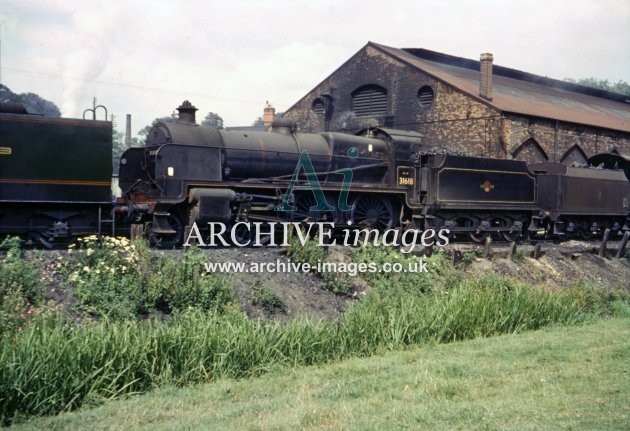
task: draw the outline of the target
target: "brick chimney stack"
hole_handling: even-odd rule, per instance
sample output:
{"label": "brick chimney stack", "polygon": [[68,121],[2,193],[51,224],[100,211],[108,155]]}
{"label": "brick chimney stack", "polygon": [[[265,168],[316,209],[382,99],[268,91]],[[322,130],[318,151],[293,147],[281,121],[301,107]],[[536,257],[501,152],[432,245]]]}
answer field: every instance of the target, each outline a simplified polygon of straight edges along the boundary
{"label": "brick chimney stack", "polygon": [[479,92],[480,96],[488,100],[492,100],[492,77],[493,57],[492,53],[482,53],[480,57],[480,87]]}
{"label": "brick chimney stack", "polygon": [[124,144],[126,149],[129,149],[131,146],[131,114],[126,114],[126,122],[125,135]]}
{"label": "brick chimney stack", "polygon": [[270,105],[268,101],[266,103],[266,107],[264,108],[263,119],[263,124],[265,129],[269,129],[271,126],[274,120],[275,116],[275,108],[274,108]]}

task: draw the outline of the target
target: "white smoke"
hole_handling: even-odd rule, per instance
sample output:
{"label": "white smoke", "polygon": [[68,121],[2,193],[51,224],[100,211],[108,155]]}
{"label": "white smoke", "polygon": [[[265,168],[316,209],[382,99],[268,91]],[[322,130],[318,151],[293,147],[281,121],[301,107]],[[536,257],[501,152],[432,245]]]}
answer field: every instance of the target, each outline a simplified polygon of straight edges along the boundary
{"label": "white smoke", "polygon": [[64,116],[75,117],[81,116],[83,110],[77,106],[86,107],[86,99],[91,100],[91,96],[86,92],[90,82],[98,78],[107,67],[109,60],[109,44],[108,29],[112,29],[119,15],[117,6],[107,2],[91,2],[84,5],[82,9],[72,14],[72,28],[73,34],[69,45],[66,49],[61,61],[62,66],[63,86],[61,110]]}

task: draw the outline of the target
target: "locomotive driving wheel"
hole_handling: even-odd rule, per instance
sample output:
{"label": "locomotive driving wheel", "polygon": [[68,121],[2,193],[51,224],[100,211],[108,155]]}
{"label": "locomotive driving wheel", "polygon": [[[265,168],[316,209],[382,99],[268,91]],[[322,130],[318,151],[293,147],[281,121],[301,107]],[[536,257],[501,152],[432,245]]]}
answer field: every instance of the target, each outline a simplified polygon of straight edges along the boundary
{"label": "locomotive driving wheel", "polygon": [[487,237],[491,235],[490,229],[492,221],[490,220],[480,218],[476,218],[475,222],[473,224],[473,231],[469,232],[469,236],[471,240],[475,243],[483,243]]}
{"label": "locomotive driving wheel", "polygon": [[[312,192],[306,192],[304,193],[296,194],[295,203],[296,210],[292,216],[298,221],[309,220],[318,220],[325,219],[328,217],[332,217],[333,213],[332,211],[311,210],[311,208],[317,206],[319,203]],[[331,201],[334,201],[330,195],[324,195],[327,203],[332,206]]]}
{"label": "locomotive driving wheel", "polygon": [[357,197],[353,203],[354,208],[351,213],[352,219],[356,225],[360,225],[362,227],[375,229],[382,231],[389,229],[394,225],[392,202],[388,199],[376,196],[366,195]]}
{"label": "locomotive driving wheel", "polygon": [[506,241],[510,242],[517,241],[521,237],[524,223],[522,218],[516,217],[501,216],[497,218],[501,220],[500,224],[502,228],[507,229],[502,231],[501,235]]}
{"label": "locomotive driving wheel", "polygon": [[592,240],[596,234],[596,232],[593,227],[597,225],[590,220],[584,220],[578,225],[577,230],[578,234],[583,240],[588,241]]}
{"label": "locomotive driving wheel", "polygon": [[167,217],[166,221],[168,226],[173,232],[166,233],[157,231],[153,228],[152,224],[149,224],[148,233],[150,243],[157,248],[167,249],[171,249],[181,245],[182,241],[183,241],[184,227],[180,217],[174,213],[170,213]]}

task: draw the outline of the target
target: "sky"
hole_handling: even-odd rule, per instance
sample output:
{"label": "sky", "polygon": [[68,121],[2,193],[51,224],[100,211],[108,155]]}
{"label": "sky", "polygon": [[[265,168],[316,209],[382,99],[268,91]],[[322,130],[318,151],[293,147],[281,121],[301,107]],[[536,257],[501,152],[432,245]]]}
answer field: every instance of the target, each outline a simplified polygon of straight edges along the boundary
{"label": "sky", "polygon": [[250,126],[262,113],[267,101],[279,112],[286,110],[370,41],[398,48],[422,48],[477,60],[481,52],[492,52],[495,64],[553,78],[595,78],[630,82],[630,0],[330,0],[0,0],[0,82],[16,93],[34,92],[58,105],[64,117],[80,117],[96,96],[97,103],[105,105],[122,132],[126,114],[132,114],[133,135],[156,118],[168,115],[186,99],[199,108],[198,122],[209,112],[219,113],[226,126]]}

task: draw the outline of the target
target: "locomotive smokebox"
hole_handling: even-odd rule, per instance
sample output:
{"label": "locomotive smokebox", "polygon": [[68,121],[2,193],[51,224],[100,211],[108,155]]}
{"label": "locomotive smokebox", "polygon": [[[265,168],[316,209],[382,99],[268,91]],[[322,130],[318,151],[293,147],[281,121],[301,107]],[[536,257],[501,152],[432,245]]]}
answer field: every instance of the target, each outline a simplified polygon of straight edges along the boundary
{"label": "locomotive smokebox", "polygon": [[177,109],[179,114],[178,118],[179,122],[189,124],[196,124],[195,112],[199,110],[186,99]]}

